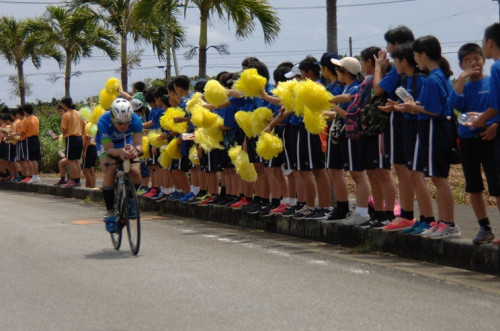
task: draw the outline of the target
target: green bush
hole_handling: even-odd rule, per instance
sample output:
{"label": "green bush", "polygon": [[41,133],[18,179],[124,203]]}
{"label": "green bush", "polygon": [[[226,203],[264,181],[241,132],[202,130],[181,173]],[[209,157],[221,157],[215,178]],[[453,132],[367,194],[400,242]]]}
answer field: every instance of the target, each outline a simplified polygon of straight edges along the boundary
{"label": "green bush", "polygon": [[40,136],[41,154],[42,158],[39,164],[39,171],[45,173],[49,173],[58,172],[58,162],[60,158],[57,153],[60,149],[60,142],[52,139],[48,133],[49,130],[53,130],[56,134],[60,132],[60,124],[61,118],[58,116],[56,106],[44,105],[42,106],[36,106],[35,115],[39,118],[40,124]]}

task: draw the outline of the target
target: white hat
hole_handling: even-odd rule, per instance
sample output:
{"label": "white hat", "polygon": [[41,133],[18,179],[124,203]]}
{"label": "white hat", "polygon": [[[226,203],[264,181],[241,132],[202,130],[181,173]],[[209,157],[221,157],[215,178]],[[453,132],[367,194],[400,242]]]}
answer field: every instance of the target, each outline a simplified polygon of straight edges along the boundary
{"label": "white hat", "polygon": [[284,76],[289,79],[292,78],[294,78],[296,76],[300,76],[301,74],[299,67],[299,64],[295,64],[292,68],[291,71],[287,72]]}
{"label": "white hat", "polygon": [[333,64],[344,68],[352,74],[355,75],[359,74],[362,70],[362,68],[360,62],[356,58],[350,57],[343,57],[343,58],[339,60],[332,58],[331,61]]}

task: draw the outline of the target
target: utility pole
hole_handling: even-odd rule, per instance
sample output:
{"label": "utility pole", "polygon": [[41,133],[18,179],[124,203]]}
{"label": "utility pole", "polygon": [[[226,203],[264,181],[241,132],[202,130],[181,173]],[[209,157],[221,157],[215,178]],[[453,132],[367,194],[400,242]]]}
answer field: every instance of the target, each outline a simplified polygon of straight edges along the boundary
{"label": "utility pole", "polygon": [[349,37],[349,56],[352,57],[352,37]]}
{"label": "utility pole", "polygon": [[499,8],[499,22],[500,20],[500,0],[491,0],[494,2],[498,2]]}

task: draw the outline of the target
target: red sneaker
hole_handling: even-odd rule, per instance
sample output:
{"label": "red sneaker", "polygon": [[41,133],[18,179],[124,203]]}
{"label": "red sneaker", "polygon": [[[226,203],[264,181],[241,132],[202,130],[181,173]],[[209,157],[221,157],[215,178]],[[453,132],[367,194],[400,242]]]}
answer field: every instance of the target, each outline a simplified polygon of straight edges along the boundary
{"label": "red sneaker", "polygon": [[199,204],[198,202],[198,206],[206,206],[215,200],[216,198],[216,197],[212,195],[210,196],[206,199],[202,201]]}
{"label": "red sneaker", "polygon": [[241,197],[241,199],[237,202],[232,204],[231,207],[231,208],[236,209],[240,209],[244,206],[249,205],[250,203],[245,197]]}
{"label": "red sneaker", "polygon": [[31,180],[31,176],[29,176],[24,179],[19,182],[23,183],[26,183]]}
{"label": "red sneaker", "polygon": [[143,195],[143,197],[150,198],[157,195],[158,193],[158,189],[153,187],[154,188],[151,188],[148,192]]}
{"label": "red sneaker", "polygon": [[67,188],[71,188],[75,186],[76,184],[77,183],[73,180],[70,180],[69,182],[63,185],[63,187]]}
{"label": "red sneaker", "polygon": [[281,204],[276,208],[275,208],[270,211],[273,214],[281,214],[285,212],[290,205],[287,203],[285,204]]}
{"label": "red sneaker", "polygon": [[395,219],[390,223],[384,226],[382,229],[386,231],[399,231],[404,230],[410,228],[416,223],[416,219],[410,220],[399,217]]}

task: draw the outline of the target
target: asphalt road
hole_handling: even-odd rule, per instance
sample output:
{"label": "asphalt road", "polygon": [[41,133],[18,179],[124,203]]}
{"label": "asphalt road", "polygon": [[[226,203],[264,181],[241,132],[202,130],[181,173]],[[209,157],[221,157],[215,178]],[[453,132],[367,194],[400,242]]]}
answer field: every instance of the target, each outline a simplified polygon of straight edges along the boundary
{"label": "asphalt road", "polygon": [[[497,277],[477,275],[463,271],[413,262],[385,256],[346,254],[345,249],[261,232],[255,232],[213,223],[148,214],[144,219],[141,251],[137,257],[130,255],[127,242],[123,242],[121,251],[114,251],[101,219],[104,209],[102,205],[70,199],[12,191],[0,191],[0,330],[314,330],[497,330],[500,324],[500,283]],[[469,278],[469,282],[454,281],[460,278]]]}

